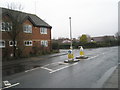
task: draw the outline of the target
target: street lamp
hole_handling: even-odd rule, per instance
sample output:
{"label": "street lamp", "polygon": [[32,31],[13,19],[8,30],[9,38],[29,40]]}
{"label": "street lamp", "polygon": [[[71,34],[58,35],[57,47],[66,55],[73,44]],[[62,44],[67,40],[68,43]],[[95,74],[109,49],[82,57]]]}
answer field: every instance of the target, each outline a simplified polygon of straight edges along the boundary
{"label": "street lamp", "polygon": [[66,63],[77,62],[80,60],[74,59],[74,55],[72,51],[73,47],[72,46],[72,36],[71,23],[71,17],[69,17],[70,23],[70,38],[71,42],[70,49],[68,52],[68,60],[63,61]]}
{"label": "street lamp", "polygon": [[70,49],[72,50],[73,49],[72,46],[72,35],[71,24],[71,17],[69,17],[70,23],[70,36],[71,42]]}

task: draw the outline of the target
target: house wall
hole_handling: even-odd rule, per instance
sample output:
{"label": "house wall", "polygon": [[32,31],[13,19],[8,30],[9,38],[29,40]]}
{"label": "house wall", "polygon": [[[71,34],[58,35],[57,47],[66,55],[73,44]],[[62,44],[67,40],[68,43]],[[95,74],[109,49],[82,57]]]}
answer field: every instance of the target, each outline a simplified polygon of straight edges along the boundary
{"label": "house wall", "polygon": [[48,47],[45,47],[45,50],[50,51],[51,47],[51,29],[48,28],[47,30],[47,34],[41,34],[40,32],[40,28],[42,27],[36,27],[29,21],[31,20],[27,20],[22,24],[27,24],[32,25],[32,33],[25,33],[25,40],[29,40],[33,41],[33,46],[26,46],[25,51],[24,49],[24,53],[26,53],[26,55],[30,55],[28,54],[32,52],[33,54],[34,52],[33,48],[37,47],[39,51],[42,51],[41,44],[41,40],[47,40],[48,42]]}
{"label": "house wall", "polygon": [[[20,42],[17,42],[17,48],[23,48],[23,53],[22,51],[23,55],[23,56],[27,56],[31,53],[33,53],[36,51],[32,48],[36,48],[39,50],[37,51],[42,51],[43,49],[41,46],[41,40],[47,40],[48,42],[48,47],[44,47],[45,50],[50,51],[51,49],[51,29],[49,28],[47,28],[47,34],[41,34],[40,32],[40,28],[42,27],[35,27],[30,20],[28,20],[28,19],[24,21],[23,24],[23,25],[26,24],[32,25],[32,33],[26,33],[22,32],[17,36],[20,37],[16,39]],[[11,56],[9,55],[13,52],[12,51],[13,48],[9,46],[9,42],[11,39],[9,35],[7,34],[9,33],[3,32],[2,33],[2,40],[5,40],[6,41],[6,45],[5,48],[2,48],[3,55],[5,56],[8,51],[9,53],[10,54],[6,56]],[[25,40],[29,40],[33,41],[33,45],[31,46],[25,46],[24,43]]]}

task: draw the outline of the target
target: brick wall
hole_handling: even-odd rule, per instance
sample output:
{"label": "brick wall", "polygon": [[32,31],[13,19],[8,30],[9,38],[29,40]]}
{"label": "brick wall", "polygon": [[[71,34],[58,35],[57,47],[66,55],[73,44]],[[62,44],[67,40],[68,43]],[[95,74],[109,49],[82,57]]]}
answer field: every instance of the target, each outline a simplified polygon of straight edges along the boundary
{"label": "brick wall", "polygon": [[[17,40],[20,41],[16,44],[18,44],[17,47],[20,48],[24,48],[23,51],[23,56],[28,56],[31,52],[35,52],[33,50],[33,47],[37,47],[41,48],[41,44],[41,40],[47,40],[48,42],[48,47],[45,47],[46,50],[50,51],[51,49],[51,29],[49,28],[47,28],[47,34],[41,34],[40,32],[40,28],[42,27],[35,27],[30,20],[25,20],[23,24],[27,24],[32,25],[32,33],[25,33],[23,32],[19,33],[18,38],[17,36]],[[11,39],[9,35],[7,34],[9,33],[3,32],[2,33],[2,39],[6,41],[6,47],[4,48],[3,49],[3,55],[5,55],[6,48],[7,48],[8,52],[9,50],[9,55],[8,55],[9,57],[12,52],[12,47],[9,46],[9,42]],[[23,45],[25,40],[29,40],[33,41],[33,46],[27,46]],[[41,50],[43,49],[39,49]]]}

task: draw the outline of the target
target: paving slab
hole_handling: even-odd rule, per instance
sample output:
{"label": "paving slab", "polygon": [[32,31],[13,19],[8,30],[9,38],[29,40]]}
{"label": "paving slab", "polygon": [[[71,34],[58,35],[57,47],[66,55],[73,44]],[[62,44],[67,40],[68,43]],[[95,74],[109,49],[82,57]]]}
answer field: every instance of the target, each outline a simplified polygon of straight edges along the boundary
{"label": "paving slab", "polygon": [[103,88],[118,88],[118,67],[109,78],[105,83],[104,82]]}

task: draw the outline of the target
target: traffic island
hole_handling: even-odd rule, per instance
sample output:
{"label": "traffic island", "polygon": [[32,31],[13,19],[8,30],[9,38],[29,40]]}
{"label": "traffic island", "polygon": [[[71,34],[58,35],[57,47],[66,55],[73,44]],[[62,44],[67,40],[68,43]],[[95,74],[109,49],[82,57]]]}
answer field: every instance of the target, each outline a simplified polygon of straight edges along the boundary
{"label": "traffic island", "polygon": [[64,63],[72,63],[80,61],[77,59],[71,59],[73,60],[65,60]]}
{"label": "traffic island", "polygon": [[84,55],[83,47],[82,46],[78,46],[80,47],[80,56],[78,56],[75,58],[80,60],[81,59],[87,59],[88,57]]}
{"label": "traffic island", "polygon": [[87,59],[89,57],[85,56],[77,56],[76,59]]}
{"label": "traffic island", "polygon": [[68,59],[63,62],[66,63],[71,63],[78,62],[80,60],[74,59],[74,55],[72,51],[72,47],[68,52]]}

